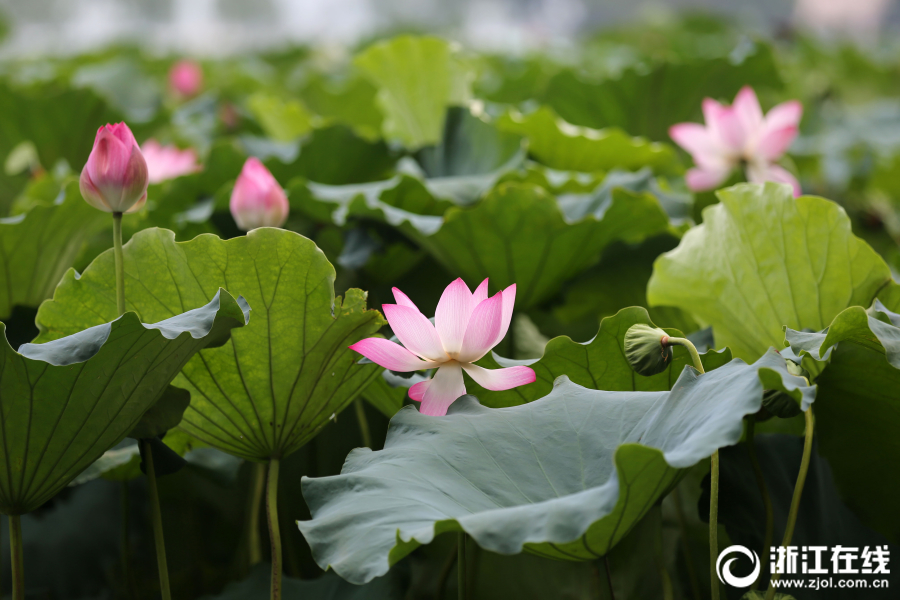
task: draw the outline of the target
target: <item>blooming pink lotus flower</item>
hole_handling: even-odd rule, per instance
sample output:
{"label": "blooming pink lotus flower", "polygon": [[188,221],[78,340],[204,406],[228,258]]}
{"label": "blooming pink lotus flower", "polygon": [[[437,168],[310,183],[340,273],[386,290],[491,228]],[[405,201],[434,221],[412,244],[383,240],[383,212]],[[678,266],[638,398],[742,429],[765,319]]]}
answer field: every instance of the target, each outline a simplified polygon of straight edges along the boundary
{"label": "blooming pink lotus flower", "polygon": [[233,189],[230,201],[230,211],[239,228],[246,231],[260,227],[281,227],[286,220],[289,212],[289,204],[284,191],[266,167],[256,157],[250,157],[246,161]]}
{"label": "blooming pink lotus flower", "polygon": [[510,325],[516,290],[515,284],[488,298],[488,279],[483,280],[473,294],[462,279],[457,279],[445,289],[437,306],[434,325],[422,314],[411,300],[397,288],[392,288],[396,304],[383,304],[384,313],[393,331],[403,346],[382,338],[367,338],[349,347],[389,370],[404,372],[438,368],[433,378],[414,385],[409,389],[409,398],[421,402],[420,412],[435,416],[445,415],[450,404],[466,392],[463,376],[463,370],[481,386],[490,390],[505,390],[534,382],[536,378],[534,371],[526,365],[490,370],[473,364],[504,338]]}
{"label": "blooming pink lotus flower", "polygon": [[85,200],[94,207],[107,212],[121,213],[138,211],[146,201],[148,182],[148,166],[131,131],[125,123],[103,125],[97,132],[92,150],[80,176],[80,190]]}
{"label": "blooming pink lotus flower", "polygon": [[190,148],[182,150],[173,145],[163,146],[153,139],[149,139],[140,147],[147,164],[150,184],[155,184],[184,175],[196,172],[201,168],[197,161],[196,152]]}
{"label": "blooming pink lotus flower", "polygon": [[795,177],[776,163],[784,154],[797,135],[803,107],[798,101],[790,101],[777,105],[764,116],[753,88],[746,86],[740,90],[732,106],[724,106],[709,98],[704,99],[702,106],[706,126],[695,123],[679,123],[669,129],[670,138],[690,153],[696,165],[686,173],[686,183],[693,192],[714,189],[725,181],[734,168],[744,165],[748,181],[760,183],[770,181],[792,184],[795,195],[800,195],[800,186]]}
{"label": "blooming pink lotus flower", "polygon": [[196,95],[201,90],[203,81],[203,74],[202,69],[197,62],[189,60],[181,60],[173,65],[169,72],[169,83],[171,88],[179,95],[185,97],[190,97]]}

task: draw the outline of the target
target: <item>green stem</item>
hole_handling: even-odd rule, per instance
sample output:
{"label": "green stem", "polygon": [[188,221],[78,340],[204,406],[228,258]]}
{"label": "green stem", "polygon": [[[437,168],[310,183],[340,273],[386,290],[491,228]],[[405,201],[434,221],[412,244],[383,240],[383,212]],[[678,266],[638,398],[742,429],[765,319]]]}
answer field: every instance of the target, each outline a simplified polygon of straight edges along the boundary
{"label": "green stem", "polygon": [[464,531],[458,532],[457,557],[458,585],[458,600],[465,600],[467,597],[467,589],[466,585],[467,581],[466,574],[467,567],[466,554],[466,549],[467,535]]}
{"label": "green stem", "polygon": [[261,538],[259,530],[259,522],[262,499],[266,486],[266,465],[262,463],[252,463],[251,486],[247,518],[248,536],[248,562],[250,567],[262,562],[262,555]]}
{"label": "green stem", "polygon": [[134,588],[130,557],[129,536],[129,523],[130,507],[129,488],[127,480],[120,482],[121,509],[121,522],[120,526],[121,530],[121,555],[123,582],[127,596],[134,597]]}
{"label": "green stem", "polygon": [[148,441],[143,439],[139,441],[143,447],[143,457],[145,461],[148,481],[148,492],[151,505],[151,516],[154,534],[160,584],[160,591],[163,600],[171,600],[170,588],[161,511],[154,465],[152,450]]}
{"label": "green stem", "polygon": [[[751,463],[760,493],[763,501],[765,512],[765,529],[763,549],[763,553],[767,552],[771,545],[773,536],[774,522],[773,508],[761,466],[759,462],[756,450],[754,434],[755,432],[755,420],[752,416],[748,419],[747,434],[747,445]],[[758,578],[751,586],[751,591],[755,591],[758,587],[760,578]],[[762,576],[762,570],[759,575]]]}
{"label": "green stem", "polygon": [[280,600],[281,596],[282,574],[282,552],[280,530],[277,509],[277,501],[279,460],[272,457],[269,461],[266,494],[267,517],[271,546],[271,563],[272,569],[270,595],[270,600]]}
{"label": "green stem", "polygon": [[452,568],[456,563],[458,556],[458,543],[453,549],[452,553],[448,557],[441,570],[438,577],[435,596],[435,600],[442,600],[444,593],[444,589],[449,578],[449,575]]}
{"label": "green stem", "polygon": [[[710,557],[711,596],[713,600],[719,600],[720,594],[719,583],[715,565],[718,555],[718,505],[719,471],[719,453],[716,449],[711,458],[710,487],[709,534]],[[702,374],[705,373],[700,357],[693,343],[685,338],[675,338],[671,337],[663,342],[672,345],[680,345],[686,348],[691,356],[694,368]]]}
{"label": "green stem", "polygon": [[116,279],[116,294],[118,315],[120,316],[124,314],[126,310],[124,280],[124,257],[122,247],[122,219],[123,213],[114,211],[113,215],[114,225],[113,229]]}
{"label": "green stem", "polygon": [[679,345],[685,347],[688,351],[691,357],[694,366],[701,374],[705,373],[698,351],[692,342],[685,338],[670,337],[665,339],[664,337],[663,344],[674,345]]}
{"label": "green stem", "polygon": [[25,589],[21,521],[19,515],[9,515],[11,564],[12,586],[12,600],[25,600]]}
{"label": "green stem", "polygon": [[605,569],[607,577],[607,582],[611,600],[615,600],[614,590],[609,561],[608,553],[603,559],[605,565]]}
{"label": "green stem", "polygon": [[363,443],[367,448],[372,448],[372,440],[369,425],[365,413],[364,405],[362,400],[358,398],[354,402],[354,406],[358,422]]}
{"label": "green stem", "polygon": [[[813,440],[815,421],[811,405],[805,413],[805,440],[801,462],[795,486],[784,535],[782,542],[783,547],[790,546],[799,511],[799,507],[806,478],[808,472]],[[775,586],[770,584],[766,596],[766,600],[773,600],[776,592]],[[776,573],[770,575],[773,581],[777,581],[780,575]]]}

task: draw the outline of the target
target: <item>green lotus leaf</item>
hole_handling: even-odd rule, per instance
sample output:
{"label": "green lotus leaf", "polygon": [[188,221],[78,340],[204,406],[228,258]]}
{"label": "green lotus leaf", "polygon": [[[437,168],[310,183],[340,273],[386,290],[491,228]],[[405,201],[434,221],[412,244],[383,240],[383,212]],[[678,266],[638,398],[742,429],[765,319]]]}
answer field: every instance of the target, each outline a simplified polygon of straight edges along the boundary
{"label": "green lotus leaf", "polygon": [[678,247],[657,259],[648,287],[647,298],[651,306],[675,306],[694,316],[699,323],[713,326],[717,343],[731,348],[736,356],[751,360],[763,354],[769,346],[782,347],[783,328],[821,330],[844,308],[855,305],[869,306],[877,295],[891,286],[891,273],[884,261],[871,247],[852,233],[850,220],[840,206],[822,198],[807,196],[794,199],[790,187],[782,184],[738,184],[716,193],[721,203],[703,209],[703,224],[687,232]]}
{"label": "green lotus leaf", "polygon": [[357,73],[348,78],[330,77],[313,73],[308,79],[300,93],[305,105],[327,122],[336,122],[348,125],[360,136],[371,141],[380,138],[383,116],[376,103],[378,89],[371,83],[363,78]]}
{"label": "green lotus leaf", "polygon": [[806,404],[814,399],[815,389],[787,372],[782,358],[773,350],[751,366],[737,359],[702,376],[686,368],[670,392],[619,392],[588,390],[560,376],[548,397],[520,406],[496,409],[481,406],[474,397],[466,396],[454,402],[445,418],[428,417],[407,406],[392,419],[384,450],[355,449],[348,457],[339,476],[303,480],[303,492],[313,519],[297,523],[318,563],[353,583],[364,583],[387,572],[391,564],[442,532],[464,530],[484,549],[502,554],[516,554],[525,550],[548,557],[572,560],[593,560],[606,554],[680,478],[686,470],[721,447],[737,443],[743,432],[742,418],[759,410],[764,388],[780,388]]}
{"label": "green lotus leaf", "polygon": [[598,130],[572,125],[559,118],[551,108],[544,106],[526,115],[513,110],[503,114],[496,122],[497,128],[527,137],[529,153],[540,162],[554,169],[586,172],[622,168],[633,170],[648,166],[659,172],[670,172],[678,168],[678,160],[673,147],[641,138],[635,138],[616,128]]}
{"label": "green lotus leaf", "polygon": [[137,439],[158,437],[175,428],[181,422],[184,413],[190,403],[190,393],[186,390],[170,385],[153,406],[149,409],[131,432],[129,432],[129,437]]}
{"label": "green lotus leaf", "polygon": [[[671,365],[661,373],[648,377],[636,374],[625,357],[624,342],[626,332],[632,325],[643,324],[655,327],[646,309],[639,307],[630,307],[602,320],[596,335],[587,343],[578,343],[565,336],[552,339],[547,345],[541,358],[528,360],[510,360],[492,353],[477,363],[487,368],[499,368],[522,364],[530,366],[536,373],[535,383],[503,391],[491,391],[482,388],[469,379],[466,383],[467,389],[485,405],[496,408],[523,404],[544,397],[552,391],[554,381],[564,374],[574,383],[587,388],[611,391],[663,391],[670,390],[686,365],[692,364],[687,350],[680,346],[673,348],[674,357]],[[717,352],[707,352],[700,357],[708,372],[727,363],[733,358],[727,348]],[[676,329],[663,328],[672,337],[683,337],[682,332]]]}
{"label": "green lotus leaf", "polygon": [[464,105],[469,100],[471,83],[475,75],[450,42],[432,37],[421,37],[405,35],[372,45],[356,56],[354,63],[367,78],[378,87],[377,100],[384,116],[382,131],[385,138],[399,141],[411,149],[439,142],[443,128],[446,108],[453,105]]}
{"label": "green lotus leaf", "polygon": [[[241,237],[225,241],[209,234],[190,241],[176,243],[172,231],[151,228],[135,235],[124,247],[126,279],[125,285],[127,305],[148,320],[179,313],[182,305],[203,300],[222,282],[241,292],[254,309],[254,322],[221,348],[207,352],[189,362],[172,384],[190,391],[192,400],[179,427],[204,443],[237,456],[257,461],[286,456],[310,440],[332,415],[345,407],[378,373],[376,366],[357,366],[358,355],[346,347],[376,332],[384,324],[379,312],[365,309],[365,293],[351,288],[343,300],[333,295],[334,269],[313,242],[293,232],[262,227]],[[53,339],[82,324],[87,325],[115,311],[112,251],[100,255],[78,279],[71,270],[64,278],[51,301],[43,303],[36,320],[42,339]]]}
{"label": "green lotus leaf", "polygon": [[900,492],[900,480],[885,475],[894,471],[900,458],[900,452],[895,433],[900,425],[900,324],[900,315],[891,312],[877,300],[869,312],[858,306],[848,308],[837,315],[827,329],[817,333],[806,333],[787,329],[786,338],[792,349],[817,376],[815,380],[819,388],[821,401],[816,403],[816,437],[820,453],[828,459],[842,497],[863,521],[895,543],[900,542],[900,520],[894,499]]}
{"label": "green lotus leaf", "polygon": [[485,120],[474,115],[467,109],[452,106],[447,112],[442,137],[438,145],[422,147],[415,155],[415,161],[407,160],[400,166],[404,172],[419,177],[434,198],[449,200],[460,205],[470,204],[493,186],[503,173],[516,169],[525,161],[525,151],[522,138],[518,135],[501,131]]}
{"label": "green lotus leaf", "polygon": [[66,270],[72,267],[86,242],[95,234],[112,225],[110,215],[95,209],[82,200],[77,182],[72,182],[64,188],[55,201],[49,204],[37,204],[25,213],[0,220],[0,318],[8,318],[14,305],[35,307],[52,295],[54,289]]}
{"label": "green lotus leaf", "polygon": [[154,404],[185,364],[200,351],[211,345],[222,343],[232,330],[245,324],[250,312],[226,292],[217,290],[205,306],[177,314],[151,325],[142,323],[135,313],[129,312],[114,321],[93,326],[50,342],[25,344],[17,352],[10,348],[4,337],[0,346],[0,374],[3,392],[0,396],[0,466],[0,513],[22,514],[35,509],[54,495],[107,450],[123,439]]}
{"label": "green lotus leaf", "polygon": [[273,139],[280,141],[293,141],[306,134],[313,128],[314,117],[301,102],[294,100],[284,101],[277,97],[260,92],[256,92],[247,101],[247,106],[266,134]]}
{"label": "green lotus leaf", "polygon": [[563,70],[551,78],[544,93],[543,101],[550,106],[565,120],[574,124],[592,128],[618,127],[632,135],[643,136],[656,141],[668,140],[668,128],[675,123],[687,121],[700,121],[702,98],[710,97],[730,102],[741,87],[747,85],[757,88],[780,88],[782,83],[770,46],[747,41],[739,46],[727,57],[705,58],[675,62],[661,62],[649,69],[644,66],[629,68],[616,77],[598,81],[591,81],[570,70]]}

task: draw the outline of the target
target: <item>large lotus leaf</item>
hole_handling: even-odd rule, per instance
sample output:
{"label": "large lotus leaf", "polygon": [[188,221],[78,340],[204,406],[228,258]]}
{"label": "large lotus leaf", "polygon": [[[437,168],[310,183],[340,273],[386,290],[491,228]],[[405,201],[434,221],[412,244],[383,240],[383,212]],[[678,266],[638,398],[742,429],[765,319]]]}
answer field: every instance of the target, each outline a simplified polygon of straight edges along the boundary
{"label": "large lotus leaf", "polygon": [[368,140],[379,139],[383,117],[376,103],[377,88],[358,74],[347,78],[338,77],[330,78],[324,75],[314,73],[310,75],[300,93],[305,104],[314,112],[328,121],[334,121],[348,125],[359,135]]}
{"label": "large lotus leaf", "polygon": [[556,169],[586,172],[616,168],[637,169],[648,166],[659,172],[668,172],[677,168],[678,160],[672,147],[667,145],[640,138],[634,138],[619,129],[612,128],[599,130],[576,126],[560,119],[550,107],[542,107],[526,115],[513,110],[502,115],[495,123],[499,129],[516,133],[527,137],[529,153],[540,162]]}
{"label": "large lotus leaf", "polygon": [[894,472],[900,458],[900,444],[896,435],[900,422],[900,316],[889,311],[877,301],[868,315],[862,307],[851,307],[838,314],[827,330],[817,333],[805,333],[788,329],[786,337],[793,350],[813,372],[822,371],[815,380],[820,390],[821,402],[816,404],[816,433],[821,454],[827,458],[834,472],[835,480],[844,499],[863,521],[896,543],[900,541],[900,516],[896,509],[896,499],[900,493],[900,480],[886,475]]}
{"label": "large lotus leaf", "polygon": [[703,210],[703,224],[687,232],[678,247],[657,259],[648,287],[647,298],[651,305],[675,306],[693,315],[699,322],[713,326],[717,342],[732,349],[736,356],[751,360],[761,355],[769,346],[782,347],[783,328],[821,330],[845,307],[856,305],[869,306],[877,295],[892,283],[890,270],[881,257],[865,242],[853,235],[849,218],[840,206],[822,198],[807,196],[794,199],[790,187],[782,184],[739,184],[717,192],[720,202]]}
{"label": "large lotus leaf", "polygon": [[35,307],[51,296],[56,285],[63,275],[73,264],[87,241],[99,231],[112,225],[110,215],[94,209],[81,199],[77,182],[69,184],[51,205],[35,205],[26,213],[0,220],[0,318],[8,318],[14,305]]}
{"label": "large lotus leaf", "polygon": [[[357,366],[358,355],[346,347],[376,332],[384,322],[377,311],[365,309],[365,293],[351,288],[343,301],[333,295],[334,269],[313,242],[293,232],[263,227],[241,237],[225,241],[211,235],[202,235],[189,242],[175,242],[172,231],[151,228],[137,234],[125,245],[126,297],[129,307],[148,320],[179,313],[182,305],[202,301],[222,283],[243,294],[254,310],[254,324],[238,333],[224,347],[204,353],[188,363],[173,384],[191,392],[192,400],[179,427],[207,444],[240,457],[255,460],[284,456],[300,447],[349,402],[378,372],[375,366]],[[63,279],[52,300],[43,304],[36,319],[43,340],[58,337],[73,327],[87,326],[115,311],[112,251],[100,255],[78,279],[71,270]]]}
{"label": "large lotus leaf", "polygon": [[312,129],[314,117],[299,101],[295,100],[284,101],[277,97],[260,92],[256,92],[247,101],[248,108],[268,136],[278,141],[292,141],[306,134]]}
{"label": "large lotus leaf", "polygon": [[442,138],[439,144],[422,148],[415,155],[416,161],[408,165],[407,172],[420,177],[428,190],[437,198],[448,199],[457,204],[470,204],[493,186],[502,174],[517,168],[524,162],[525,154],[522,138],[514,133],[501,131],[485,120],[472,114],[467,108],[451,107],[447,112]]}
{"label": "large lotus leaf", "polygon": [[[602,250],[613,241],[621,240],[633,243],[670,230],[669,219],[657,198],[647,192],[631,192],[621,186],[609,189],[603,198],[587,194],[571,204],[563,205],[541,188],[531,185],[509,183],[499,186],[472,208],[451,208],[434,223],[440,228],[429,234],[408,221],[401,224],[401,229],[427,250],[453,274],[475,282],[490,276],[493,285],[503,288],[517,283],[517,307],[524,308],[534,306],[556,293],[565,281],[597,261]],[[581,211],[584,205],[591,205],[589,210]],[[581,213],[571,219],[567,215]]]}
{"label": "large lotus leaf", "polygon": [[[120,116],[109,108],[103,100],[88,89],[67,89],[55,84],[47,84],[22,88],[15,88],[0,82],[0,112],[4,117],[0,122],[0,161],[5,161],[10,152],[19,144],[26,141],[32,142],[38,153],[40,162],[45,168],[51,168],[61,159],[65,160],[72,169],[79,170],[87,160],[97,128],[108,122],[121,120]],[[5,209],[27,181],[27,176],[10,177],[0,172],[0,217],[5,213]]]}
{"label": "large lotus leaf", "polygon": [[233,328],[243,326],[249,314],[228,293],[217,290],[210,301],[200,308],[195,308],[150,325],[143,324],[135,313],[129,312],[114,321],[93,326],[66,337],[40,344],[24,344],[16,353],[4,339],[0,345],[0,429],[3,435],[0,448],[0,511],[6,514],[21,514],[35,509],[59,491],[89,465],[128,434],[187,362],[204,347],[223,344]]}
{"label": "large lotus leaf", "polygon": [[[841,546],[862,549],[883,546],[888,542],[883,536],[864,526],[859,519],[840,499],[829,463],[813,451],[791,545],[802,547],[816,546],[830,548]],[[722,449],[720,453],[719,522],[725,526],[731,541],[756,551],[762,560],[761,582],[768,582],[769,548],[762,548],[765,515],[763,503],[745,444]],[[794,435],[776,434],[755,436],[756,450],[773,507],[775,544],[782,537],[792,499],[804,443],[803,439]],[[827,588],[791,591],[798,600],[856,600],[861,597],[887,600],[896,594],[888,590],[900,584],[900,571],[891,567],[889,574],[858,574],[840,576],[855,579],[888,579],[889,585],[880,592],[872,588],[862,595],[857,589],[837,585]],[[734,572],[742,575],[749,571],[749,561],[741,559]],[[824,387],[820,386],[816,404],[817,410],[824,401]],[[709,506],[708,484],[699,506]],[[830,550],[822,555],[823,563],[830,565]],[[900,546],[891,546],[888,553],[893,556],[900,551]],[[815,556],[809,551],[810,566]],[[789,575],[783,575],[782,579],[795,579]],[[739,571],[743,565],[745,573]]]}
{"label": "large lotus leaf", "polygon": [[644,136],[657,141],[668,140],[668,127],[679,122],[700,120],[701,101],[705,96],[730,101],[742,86],[764,87],[781,87],[781,82],[771,49],[765,45],[745,42],[727,57],[697,59],[680,62],[662,62],[650,68],[638,67],[628,69],[616,77],[598,81],[590,81],[570,70],[563,70],[549,81],[544,99],[562,118],[571,123],[593,128],[618,127],[633,135]]}
{"label": "large lotus leaf", "polygon": [[[530,366],[538,377],[534,383],[504,391],[492,391],[481,388],[471,380],[466,381],[467,389],[485,405],[498,408],[526,403],[545,396],[551,392],[555,380],[564,374],[576,384],[591,389],[614,391],[669,391],[686,365],[692,364],[688,352],[682,347],[674,347],[674,357],[671,365],[661,373],[648,377],[637,374],[624,356],[624,339],[626,331],[634,324],[654,325],[645,308],[630,307],[602,320],[596,336],[586,343],[577,343],[566,337],[558,337],[549,341],[540,359],[510,361],[493,353],[478,363],[487,368],[496,368],[522,364]],[[732,358],[728,349],[718,352],[708,352],[701,357],[705,370],[709,371],[725,364]],[[682,331],[666,328],[667,333],[674,337],[683,337]]]}
{"label": "large lotus leaf", "polygon": [[737,359],[702,376],[685,368],[671,392],[618,392],[587,390],[561,377],[548,397],[520,406],[498,409],[484,408],[470,395],[455,401],[446,417],[431,418],[407,406],[392,419],[384,450],[355,449],[348,457],[339,476],[303,480],[303,493],[313,518],[298,523],[318,563],[354,583],[363,583],[387,572],[390,565],[442,532],[464,530],[484,549],[503,554],[530,552],[559,559],[589,560],[604,556],[677,481],[685,469],[711,455],[718,448],[736,443],[743,434],[742,418],[759,410],[764,389],[781,389],[806,405],[814,399],[814,388],[787,372],[783,359],[773,350],[751,366]]}
{"label": "large lotus leaf", "polygon": [[473,73],[451,43],[434,37],[421,37],[405,35],[372,45],[355,57],[354,63],[370,81],[379,87],[377,100],[384,116],[381,130],[387,139],[398,140],[410,149],[439,142],[443,128],[446,108],[452,105],[462,105],[468,101]]}

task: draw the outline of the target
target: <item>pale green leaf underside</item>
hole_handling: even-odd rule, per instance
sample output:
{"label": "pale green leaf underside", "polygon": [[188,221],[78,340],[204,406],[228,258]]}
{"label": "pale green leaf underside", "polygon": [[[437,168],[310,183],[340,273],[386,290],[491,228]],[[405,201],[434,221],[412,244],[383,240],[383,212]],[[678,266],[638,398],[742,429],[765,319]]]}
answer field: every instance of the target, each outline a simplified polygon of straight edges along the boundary
{"label": "pale green leaf underside", "polygon": [[804,358],[803,364],[821,372],[815,380],[820,391],[816,404],[816,434],[821,454],[827,458],[833,470],[836,483],[845,501],[865,523],[895,543],[900,541],[900,516],[896,509],[896,499],[900,493],[900,480],[885,475],[895,471],[900,458],[900,444],[897,437],[900,424],[900,317],[877,302],[869,312],[858,306],[849,308],[837,315],[826,331],[812,334],[788,330],[786,337],[793,351]]}
{"label": "pale green leaf underside", "polygon": [[892,282],[890,270],[884,261],[867,243],[853,235],[849,218],[840,206],[822,198],[807,196],[794,199],[789,186],[774,183],[738,185],[716,192],[721,202],[704,210],[703,224],[687,232],[678,247],[657,259],[648,287],[647,299],[652,306],[676,306],[693,315],[699,322],[713,326],[717,342],[732,349],[736,356],[752,361],[771,347],[783,347],[783,328],[821,330],[839,313],[850,305],[869,306],[878,293]]}
{"label": "pale green leaf underside", "polygon": [[521,406],[498,409],[484,408],[471,395],[455,401],[446,417],[428,417],[407,406],[394,416],[383,451],[356,449],[349,455],[339,476],[303,480],[303,494],[314,518],[298,523],[320,567],[331,568],[352,583],[363,583],[387,572],[391,564],[443,531],[464,530],[485,550],[510,555],[524,550],[559,559],[590,560],[605,555],[679,478],[682,470],[711,455],[719,447],[736,443],[741,438],[743,416],[759,411],[764,389],[782,389],[798,399],[813,399],[815,391],[800,378],[789,375],[782,358],[773,350],[751,366],[737,359],[702,376],[686,368],[671,392],[618,392],[587,390],[562,377],[547,397]]}
{"label": "pale green leaf underside", "polygon": [[129,312],[111,323],[101,324],[49,343],[23,345],[18,354],[3,340],[0,344],[0,513],[21,514],[35,509],[55,494],[106,451],[124,438],[159,397],[189,359],[210,343],[220,343],[232,328],[244,326],[246,316],[238,302],[226,292],[217,290],[208,304],[152,325],[144,325],[134,313]]}
{"label": "pale green leaf underside", "polygon": [[[179,312],[183,306],[201,302],[223,284],[243,295],[254,310],[251,324],[222,347],[208,350],[191,360],[173,384],[190,391],[192,400],[179,427],[211,446],[253,461],[286,455],[300,447],[336,412],[341,411],[378,371],[374,366],[356,366],[357,355],[346,347],[377,331],[383,322],[378,312],[366,310],[364,292],[349,289],[343,302],[333,294],[334,269],[313,242],[295,233],[278,229],[262,228],[226,242],[213,235],[201,235],[191,241],[176,243],[172,231],[151,228],[138,233],[125,246],[126,295],[128,307],[147,319],[158,319]],[[37,321],[43,339],[53,339],[73,328],[87,326],[115,311],[112,251],[99,256],[78,280],[69,272],[53,296],[39,311]]]}
{"label": "pale green leaf underside", "polygon": [[111,216],[95,209],[82,200],[76,182],[67,186],[57,202],[48,206],[35,206],[25,214],[7,219],[0,219],[0,318],[7,318],[15,305],[35,307],[51,296],[56,285],[67,269],[71,267],[86,241],[93,235],[112,223]]}

